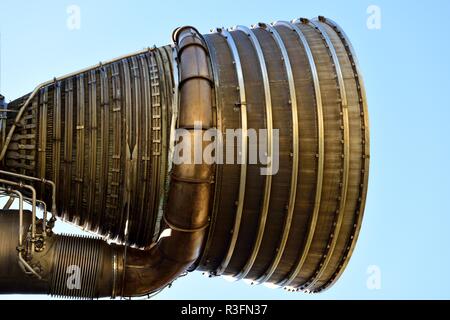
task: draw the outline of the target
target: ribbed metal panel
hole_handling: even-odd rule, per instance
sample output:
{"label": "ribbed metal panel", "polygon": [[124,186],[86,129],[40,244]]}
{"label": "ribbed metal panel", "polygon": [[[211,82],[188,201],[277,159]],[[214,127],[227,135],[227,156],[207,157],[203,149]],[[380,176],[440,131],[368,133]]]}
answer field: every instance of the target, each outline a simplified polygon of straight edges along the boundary
{"label": "ribbed metal panel", "polygon": [[[22,118],[6,154],[6,162],[8,169],[21,173],[52,180],[57,184],[58,192],[57,202],[59,215],[66,220],[113,240],[117,240],[142,247],[149,245],[158,238],[160,217],[159,206],[161,197],[165,192],[164,188],[167,177],[167,136],[172,90],[172,70],[170,52],[163,47],[138,54],[84,71],[41,88]],[[10,103],[10,109],[19,109],[25,98]]]}

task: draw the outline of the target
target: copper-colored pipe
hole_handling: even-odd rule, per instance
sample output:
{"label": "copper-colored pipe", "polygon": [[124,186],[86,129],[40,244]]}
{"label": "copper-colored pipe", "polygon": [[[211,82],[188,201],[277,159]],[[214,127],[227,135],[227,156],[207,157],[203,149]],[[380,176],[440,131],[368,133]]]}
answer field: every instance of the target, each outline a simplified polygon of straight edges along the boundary
{"label": "copper-colored pipe", "polygon": [[[122,296],[142,296],[156,291],[168,285],[191,266],[199,257],[208,224],[209,206],[211,186],[212,165],[200,164],[182,164],[173,166],[170,188],[164,220],[167,228],[171,229],[171,236],[162,238],[154,247],[147,251],[135,249],[127,249],[122,289]],[[180,75],[180,110],[178,128],[188,130],[191,140],[198,133],[193,127],[198,123],[202,123],[202,130],[206,130],[212,127],[211,92],[208,51],[200,33],[192,27],[184,27],[174,32],[174,40],[179,49]]]}

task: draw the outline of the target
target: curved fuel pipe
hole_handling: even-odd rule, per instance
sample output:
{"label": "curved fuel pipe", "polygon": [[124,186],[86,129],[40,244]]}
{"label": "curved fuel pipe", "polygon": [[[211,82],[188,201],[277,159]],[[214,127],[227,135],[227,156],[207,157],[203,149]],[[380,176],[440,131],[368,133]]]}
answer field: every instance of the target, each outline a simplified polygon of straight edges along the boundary
{"label": "curved fuel pipe", "polygon": [[[121,296],[130,297],[142,296],[160,290],[169,284],[183,273],[198,259],[209,222],[210,199],[212,187],[213,166],[202,162],[174,164],[171,176],[170,189],[167,201],[164,221],[166,228],[170,230],[170,236],[161,238],[155,246],[145,251],[127,248],[122,287],[119,290]],[[179,98],[180,110],[177,129],[183,129],[185,133],[181,139],[190,139],[191,144],[199,139],[204,131],[213,128],[212,109],[212,78],[209,66],[208,50],[202,37],[196,29],[188,26],[177,29],[173,36],[175,42],[178,47],[178,60],[180,71]],[[195,157],[193,148],[191,148],[191,159]]]}

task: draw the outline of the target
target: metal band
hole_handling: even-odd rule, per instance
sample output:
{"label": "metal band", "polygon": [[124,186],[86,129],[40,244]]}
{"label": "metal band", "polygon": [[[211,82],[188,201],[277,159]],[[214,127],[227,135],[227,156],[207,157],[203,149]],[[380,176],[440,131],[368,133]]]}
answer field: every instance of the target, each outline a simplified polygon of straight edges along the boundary
{"label": "metal band", "polygon": [[[241,167],[239,188],[239,192],[235,221],[229,246],[226,254],[215,274],[220,275],[224,273],[229,263],[234,252],[239,232],[242,216],[245,194],[247,173],[248,141],[244,138],[242,139],[241,154]],[[238,87],[240,96],[241,120],[241,125],[242,137],[247,137],[248,132],[246,97],[244,77],[239,53],[233,38],[231,34],[226,29],[216,29],[227,41],[228,47],[229,47],[234,60],[238,83]]]}
{"label": "metal band", "polygon": [[205,179],[201,179],[185,178],[177,176],[173,173],[172,172],[171,177],[174,181],[182,182],[190,184],[211,184],[214,182],[213,177],[212,177]]}
{"label": "metal band", "polygon": [[197,79],[205,80],[205,81],[209,82],[210,86],[213,87],[214,87],[214,80],[208,77],[200,75],[193,75],[195,76],[190,76],[186,78],[183,79],[179,84],[179,86],[180,88],[184,86],[184,84],[190,80]]}
{"label": "metal band", "polygon": [[201,231],[209,227],[209,222],[202,226],[197,228],[188,229],[179,227],[174,224],[167,219],[166,215],[163,215],[163,219],[169,228],[175,231],[186,233],[193,233]]}
{"label": "metal band", "polygon": [[349,260],[348,258],[354,250],[361,226],[365,207],[367,193],[369,173],[370,151],[370,144],[369,125],[367,101],[363,78],[355,52],[352,45],[347,36],[340,26],[330,19],[322,18],[323,22],[332,27],[336,32],[343,43],[352,66],[359,94],[359,99],[362,118],[362,135],[364,140],[362,141],[363,149],[364,167],[361,172],[363,181],[360,187],[360,199],[359,208],[356,209],[356,215],[353,232],[350,237],[346,250],[337,270],[318,292],[325,290],[334,284],[341,275],[347,265]]}
{"label": "metal band", "polygon": [[318,163],[315,200],[315,203],[304,245],[302,249],[302,253],[299,257],[294,268],[291,271],[287,277],[277,284],[281,286],[289,286],[299,274],[305,262],[311,247],[317,224],[320,207],[322,191],[324,164],[324,125],[322,99],[321,94],[319,78],[313,54],[305,36],[299,27],[292,23],[283,21],[281,21],[274,24],[287,27],[296,33],[306,53],[310,67],[314,85],[317,113],[318,137],[318,150],[317,157]]}
{"label": "metal band", "polygon": [[343,169],[341,185],[341,190],[339,208],[336,214],[333,225],[334,229],[330,235],[330,237],[327,248],[317,269],[313,277],[300,287],[303,290],[308,290],[316,284],[324,273],[333,255],[337,242],[343,221],[345,210],[348,186],[349,168],[349,157],[350,151],[348,109],[348,105],[344,80],[338,56],[335,48],[328,34],[321,24],[314,21],[310,21],[310,25],[316,28],[323,38],[330,54],[332,58],[336,73],[338,82],[341,101],[343,124]]}
{"label": "metal band", "polygon": [[[268,148],[267,153],[269,159],[273,160],[273,126],[272,107],[272,103],[269,78],[264,56],[261,46],[258,39],[252,30],[244,26],[237,26],[235,30],[243,32],[248,35],[257,54],[261,70],[264,88],[266,113],[267,131],[268,132],[267,137]],[[263,239],[269,208],[272,183],[272,175],[268,174],[266,177],[263,202],[258,229],[257,236],[250,256],[244,267],[235,277],[238,280],[245,278],[250,271],[257,257]]]}
{"label": "metal band", "polygon": [[[208,56],[209,52],[207,52],[205,47],[201,44],[196,42],[192,42],[194,43],[190,43],[183,46],[181,50],[178,51],[178,55],[181,56],[182,52],[188,48],[191,47],[196,47],[202,49]],[[198,39],[199,39],[199,37],[195,37]]]}
{"label": "metal band", "polygon": [[279,32],[271,25],[259,23],[258,26],[268,31],[274,39],[281,52],[283,59],[288,81],[290,96],[290,101],[292,116],[293,153],[292,159],[293,163],[291,178],[289,201],[287,213],[284,224],[282,237],[277,248],[278,249],[275,257],[263,276],[256,280],[260,283],[267,282],[275,271],[281,260],[288,239],[296,201],[299,160],[299,134],[298,113],[297,98],[294,77],[292,67],[287,49]]}

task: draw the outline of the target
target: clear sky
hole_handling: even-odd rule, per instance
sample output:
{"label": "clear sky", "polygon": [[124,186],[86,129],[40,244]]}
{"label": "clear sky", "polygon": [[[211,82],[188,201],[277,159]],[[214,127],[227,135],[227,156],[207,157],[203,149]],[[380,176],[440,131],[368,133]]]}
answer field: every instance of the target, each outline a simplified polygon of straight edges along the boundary
{"label": "clear sky", "polygon": [[[449,129],[450,107],[450,46],[449,1],[386,1],[382,0],[336,1],[262,1],[111,1],[44,1],[0,0],[0,24],[2,51],[1,85],[0,92],[12,100],[32,90],[38,83],[81,68],[153,45],[169,44],[172,30],[181,25],[194,25],[205,34],[213,27],[241,24],[248,25],[261,21],[267,22],[322,15],[332,18],[344,28],[356,49],[365,78],[371,122],[371,160],[370,183],[364,222],[358,244],[346,271],[340,281],[326,293],[316,296],[289,293],[260,286],[255,287],[242,283],[229,283],[222,279],[207,279],[197,272],[175,282],[172,288],[165,290],[157,299],[344,299],[348,298],[365,299],[450,298],[450,165]],[[80,29],[69,30],[67,8],[76,4],[81,10]],[[381,14],[380,28],[368,28],[367,21],[371,22],[367,9],[372,5],[378,6]],[[72,227],[60,227],[60,231],[73,232]],[[378,275],[376,285],[372,280]]]}

